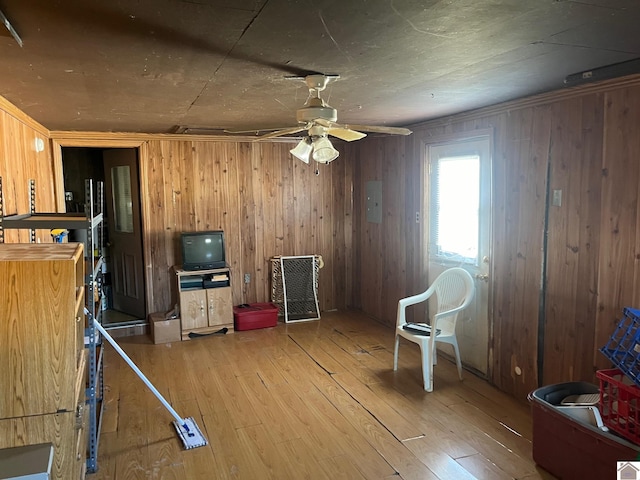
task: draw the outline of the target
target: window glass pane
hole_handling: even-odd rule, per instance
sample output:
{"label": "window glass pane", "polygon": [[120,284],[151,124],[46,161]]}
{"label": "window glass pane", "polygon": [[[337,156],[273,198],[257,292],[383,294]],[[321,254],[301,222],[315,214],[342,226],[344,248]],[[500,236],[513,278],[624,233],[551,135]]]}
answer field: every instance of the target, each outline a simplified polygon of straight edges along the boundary
{"label": "window glass pane", "polygon": [[111,168],[112,188],[112,193],[114,212],[114,222],[116,231],[123,233],[133,233],[133,214],[131,192],[131,186],[129,166],[120,166]]}
{"label": "window glass pane", "polygon": [[436,200],[433,239],[436,249],[435,255],[456,260],[477,263],[479,230],[479,156],[473,155],[438,158],[435,170],[436,176],[434,184]]}

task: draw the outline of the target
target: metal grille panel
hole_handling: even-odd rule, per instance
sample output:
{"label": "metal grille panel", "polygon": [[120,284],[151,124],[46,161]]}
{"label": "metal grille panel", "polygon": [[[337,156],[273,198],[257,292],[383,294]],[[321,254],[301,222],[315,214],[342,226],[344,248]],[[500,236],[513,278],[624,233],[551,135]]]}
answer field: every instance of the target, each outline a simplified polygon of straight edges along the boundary
{"label": "metal grille panel", "polygon": [[320,319],[320,314],[317,295],[318,287],[319,256],[311,255],[307,256],[282,256],[272,258],[272,289],[271,300],[278,306],[279,314],[284,317],[286,323]]}

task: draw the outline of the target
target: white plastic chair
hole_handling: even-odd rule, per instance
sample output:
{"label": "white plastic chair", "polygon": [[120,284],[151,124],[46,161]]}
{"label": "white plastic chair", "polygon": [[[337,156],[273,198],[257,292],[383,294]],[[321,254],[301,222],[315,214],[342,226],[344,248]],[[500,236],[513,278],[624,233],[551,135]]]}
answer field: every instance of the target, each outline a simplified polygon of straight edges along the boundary
{"label": "white plastic chair", "polygon": [[[419,345],[421,352],[424,389],[430,393],[433,389],[433,367],[437,360],[435,342],[449,343],[453,347],[459,376],[462,381],[462,368],[459,349],[456,337],[456,323],[460,312],[469,306],[474,296],[475,288],[473,277],[463,268],[456,267],[443,271],[425,292],[399,300],[398,306],[394,356],[394,371],[397,370],[400,336]],[[403,328],[407,323],[406,318],[406,307],[426,301],[434,294],[436,295],[437,309],[429,328],[433,331],[429,335],[413,333]],[[432,335],[434,328],[437,332],[436,335]]]}

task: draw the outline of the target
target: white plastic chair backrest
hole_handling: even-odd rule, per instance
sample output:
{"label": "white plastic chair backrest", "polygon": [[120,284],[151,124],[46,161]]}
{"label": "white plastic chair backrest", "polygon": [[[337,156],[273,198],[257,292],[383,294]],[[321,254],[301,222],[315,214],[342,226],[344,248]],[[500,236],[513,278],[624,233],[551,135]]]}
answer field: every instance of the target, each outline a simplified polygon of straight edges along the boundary
{"label": "white plastic chair backrest", "polygon": [[473,298],[475,288],[473,280],[469,272],[462,268],[455,267],[444,271],[434,280],[432,286],[435,290],[437,306],[434,321],[437,317],[437,323],[436,328],[441,329],[441,335],[445,335],[454,334],[459,311],[451,315],[447,315],[440,319],[438,314],[460,307],[466,308]]}

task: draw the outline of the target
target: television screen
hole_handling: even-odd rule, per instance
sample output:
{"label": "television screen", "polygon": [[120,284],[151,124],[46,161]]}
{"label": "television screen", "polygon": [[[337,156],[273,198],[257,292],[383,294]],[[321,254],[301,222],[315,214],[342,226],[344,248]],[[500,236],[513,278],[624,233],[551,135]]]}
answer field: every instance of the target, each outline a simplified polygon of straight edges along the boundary
{"label": "television screen", "polygon": [[224,235],[223,231],[210,231],[206,232],[186,232],[181,234],[181,243],[183,266],[183,270],[197,270],[221,268],[226,267],[224,239]]}

